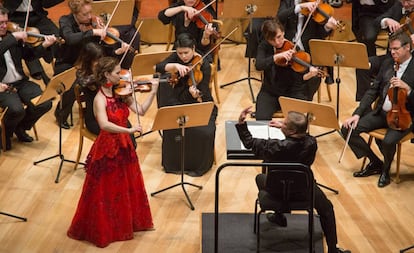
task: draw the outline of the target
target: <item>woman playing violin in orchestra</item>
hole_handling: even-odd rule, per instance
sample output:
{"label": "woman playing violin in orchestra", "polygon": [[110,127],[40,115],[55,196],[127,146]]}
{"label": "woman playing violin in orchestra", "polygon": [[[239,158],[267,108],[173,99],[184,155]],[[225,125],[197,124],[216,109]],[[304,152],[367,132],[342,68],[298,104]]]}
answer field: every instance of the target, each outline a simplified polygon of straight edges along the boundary
{"label": "woman playing violin in orchestra", "polygon": [[116,96],[113,91],[113,86],[119,83],[121,68],[116,58],[110,57],[104,57],[99,59],[95,67],[95,78],[98,89],[93,105],[96,118],[101,130],[91,149],[88,154],[85,167],[86,173],[82,194],[78,203],[77,209],[67,234],[70,238],[89,241],[99,247],[107,247],[111,242],[129,240],[134,239],[134,232],[153,230],[152,217],[139,162],[136,152],[130,138],[130,134],[142,131],[142,126],[136,123],[131,127],[127,126],[130,111],[141,113],[142,108],[137,111],[135,103],[130,99],[124,100]]}
{"label": "woman playing violin in orchestra", "polygon": [[[84,45],[89,42],[93,42],[98,43],[106,37],[107,33],[105,30],[101,19],[93,15],[92,14],[92,0],[69,0],[68,3],[71,13],[63,16],[59,19],[59,23],[60,35],[66,42],[60,46],[54,69],[54,74],[56,75],[74,66]],[[126,43],[122,43],[122,47],[118,49],[119,43],[112,45],[108,45],[101,43],[104,48],[105,55],[121,57],[123,52],[126,50],[128,45]],[[69,126],[66,122],[67,116],[68,114],[64,111],[61,112],[60,106],[58,103],[55,112],[56,121],[64,128],[68,130]],[[75,99],[73,89],[71,93],[64,93],[63,96],[64,104],[73,104]]]}
{"label": "woman playing violin in orchestra", "polygon": [[[257,120],[268,120],[272,118],[273,113],[281,109],[278,100],[279,96],[286,96],[301,99],[306,99],[303,81],[318,75],[319,71],[314,67],[310,67],[308,72],[304,74],[296,72],[286,63],[289,63],[295,55],[296,51],[293,49],[281,50],[287,41],[284,36],[284,28],[278,20],[273,19],[264,21],[262,32],[264,39],[259,45],[256,60],[256,69],[264,72],[264,78],[262,86],[257,97],[256,112],[255,116]],[[275,62],[282,62],[279,65]]]}
{"label": "woman playing violin in orchestra", "polygon": [[[353,129],[349,137],[349,146],[354,153],[358,158],[367,157],[370,161],[366,168],[353,173],[354,177],[365,177],[376,174],[381,174],[378,183],[378,187],[386,187],[390,182],[390,177],[389,173],[391,164],[396,150],[396,144],[413,129],[412,121],[414,114],[414,80],[414,61],[411,53],[412,45],[410,37],[405,33],[397,33],[389,37],[389,48],[391,55],[387,55],[382,62],[379,73],[370,88],[365,94],[361,100],[358,108],[354,111],[353,116],[345,120],[341,130],[344,137],[348,136],[348,132]],[[384,158],[383,163],[378,157],[360,134],[364,132],[368,132],[381,128],[387,128],[384,140],[378,142],[380,150]],[[393,129],[394,122],[388,122],[390,112],[395,113],[395,106],[396,102],[402,108],[400,122],[406,126],[398,129]],[[394,100],[393,95],[394,87],[402,90],[406,95],[405,100],[398,97],[398,101]],[[371,110],[371,106],[377,100],[375,109]],[[408,110],[408,115],[402,113]]]}
{"label": "woman playing violin in orchestra", "polygon": [[24,72],[22,60],[26,60],[30,61],[42,56],[45,52],[47,48],[54,44],[57,39],[53,36],[45,36],[44,40],[41,45],[34,48],[23,45],[27,37],[27,33],[23,31],[10,32],[7,30],[8,20],[8,11],[5,7],[0,7],[0,52],[3,58],[0,62],[0,81],[2,88],[6,85],[15,89],[0,90],[0,106],[4,108],[8,106],[8,110],[5,116],[6,149],[11,150],[11,139],[14,132],[20,142],[32,142],[33,138],[26,133],[27,130],[31,129],[37,120],[50,110],[52,104],[50,100],[38,105],[33,104],[32,100],[42,94],[42,91],[38,84],[31,82]]}
{"label": "woman playing violin in orchestra", "polygon": [[[333,12],[333,8],[329,4],[321,3],[314,1],[309,1],[309,2],[297,0],[282,0],[277,15],[278,18],[285,28],[285,37],[297,45],[300,50],[304,50],[305,52],[310,53],[309,42],[310,39],[325,39],[336,28],[339,23],[333,16],[328,14]],[[305,87],[306,88],[305,93],[307,100],[312,100],[314,95],[318,89],[321,81],[321,77],[315,77],[306,82]],[[328,85],[333,83],[333,70],[330,66],[325,81]],[[308,18],[310,19],[306,25],[306,22]]]}
{"label": "woman playing violin in orchestra", "polygon": [[[158,18],[163,24],[167,24],[172,23],[175,28],[175,38],[177,38],[179,34],[184,33],[190,33],[196,40],[196,47],[197,51],[203,54],[208,51],[210,45],[212,41],[211,35],[215,33],[215,29],[212,24],[211,21],[213,14],[209,8],[207,8],[200,12],[197,6],[204,6],[204,3],[200,0],[183,0],[173,4],[169,7],[163,10],[158,13]],[[207,24],[200,22],[200,18],[207,20]]]}
{"label": "woman playing violin in orchestra", "polygon": [[[194,62],[195,58],[200,59],[199,55],[195,51],[195,40],[190,34],[184,33],[178,36],[175,43],[176,51],[160,63],[156,64],[156,71],[164,75],[177,76],[177,78],[170,78],[170,83],[160,82],[158,97],[158,107],[214,101],[210,92],[209,85],[211,71],[209,62],[201,61]],[[215,122],[217,115],[217,107],[214,108],[207,126],[187,128],[186,131],[185,155],[185,173],[191,176],[201,176],[211,168],[214,158],[214,143],[216,126]],[[162,157],[162,164],[166,172],[171,173],[180,173],[180,143],[176,140],[181,134],[180,130],[163,130]],[[194,85],[188,80],[191,80],[191,72],[198,76],[199,82]],[[201,64],[201,66],[189,66],[192,64]],[[171,84],[174,80],[171,79],[176,79],[176,83]],[[173,72],[169,75],[167,72]]]}

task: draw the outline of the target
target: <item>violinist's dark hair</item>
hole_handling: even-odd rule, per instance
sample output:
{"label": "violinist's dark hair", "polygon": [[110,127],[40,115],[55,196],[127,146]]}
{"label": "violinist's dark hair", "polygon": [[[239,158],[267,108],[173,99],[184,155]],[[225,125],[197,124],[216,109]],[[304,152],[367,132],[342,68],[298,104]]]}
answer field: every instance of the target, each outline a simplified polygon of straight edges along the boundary
{"label": "violinist's dark hair", "polygon": [[264,21],[262,27],[262,33],[265,40],[271,40],[276,36],[277,32],[277,30],[279,30],[283,32],[285,31],[283,26],[277,18]]}
{"label": "violinist's dark hair", "polygon": [[82,48],[79,56],[76,62],[75,63],[76,68],[80,71],[82,75],[89,75],[93,74],[94,68],[93,70],[96,61],[104,56],[104,52],[103,48],[99,44],[92,42],[87,42]]}
{"label": "violinist's dark hair", "polygon": [[104,85],[107,81],[107,79],[105,75],[105,73],[111,73],[119,63],[119,59],[112,57],[103,57],[98,60],[98,61],[94,69],[94,75],[97,85],[100,86]]}
{"label": "violinist's dark hair", "polygon": [[183,33],[179,34],[175,43],[175,48],[182,48],[186,47],[190,48],[194,48],[196,44],[195,38],[190,34],[188,33]]}
{"label": "violinist's dark hair", "polygon": [[6,8],[0,5],[0,15],[5,15],[9,13],[9,10]]}
{"label": "violinist's dark hair", "polygon": [[80,12],[81,7],[87,4],[91,4],[93,0],[69,0],[68,3],[68,5],[71,11],[71,13],[76,14]]}
{"label": "violinist's dark hair", "polygon": [[412,47],[412,42],[411,38],[405,31],[401,30],[401,31],[396,32],[390,35],[389,38],[389,43],[396,40],[400,41],[401,45],[401,46],[405,46],[405,45],[409,44],[410,48],[411,51]]}
{"label": "violinist's dark hair", "polygon": [[295,131],[296,134],[301,134],[299,135],[306,134],[308,127],[308,121],[307,116],[302,113],[294,111],[289,111],[288,113],[287,120],[288,118],[286,125],[287,129]]}

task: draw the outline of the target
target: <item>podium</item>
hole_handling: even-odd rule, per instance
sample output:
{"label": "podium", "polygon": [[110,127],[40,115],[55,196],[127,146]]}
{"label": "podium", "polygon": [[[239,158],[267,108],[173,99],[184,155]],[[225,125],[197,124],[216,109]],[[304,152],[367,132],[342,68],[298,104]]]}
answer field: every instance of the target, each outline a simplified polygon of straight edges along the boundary
{"label": "podium", "polygon": [[187,192],[184,186],[189,185],[202,190],[202,186],[197,185],[184,181],[185,153],[185,129],[191,127],[203,126],[208,125],[209,120],[214,106],[214,102],[202,102],[204,103],[186,104],[182,105],[161,107],[157,112],[152,129],[152,131],[175,129],[181,129],[180,149],[181,153],[180,159],[181,173],[181,181],[178,183],[152,193],[151,196],[154,196],[160,193],[178,186],[181,186],[191,210],[195,209]]}

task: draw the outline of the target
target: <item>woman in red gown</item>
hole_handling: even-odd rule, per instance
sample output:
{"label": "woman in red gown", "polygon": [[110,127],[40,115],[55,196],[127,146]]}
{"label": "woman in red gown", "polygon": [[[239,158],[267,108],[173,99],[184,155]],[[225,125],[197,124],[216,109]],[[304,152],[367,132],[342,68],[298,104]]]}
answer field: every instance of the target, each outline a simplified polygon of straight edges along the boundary
{"label": "woman in red gown", "polygon": [[[67,233],[73,239],[89,241],[99,247],[105,247],[112,242],[132,239],[135,231],[149,230],[153,229],[152,218],[138,159],[130,137],[130,133],[141,132],[141,126],[126,127],[130,109],[135,112],[135,105],[132,98],[117,98],[113,92],[113,84],[117,84],[120,79],[120,67],[116,58],[104,57],[98,60],[95,70],[95,77],[100,88],[94,100],[94,112],[101,130],[87,157],[86,164],[86,176],[83,189],[73,221]],[[138,105],[138,114],[144,114],[150,103],[146,100],[143,105]]]}

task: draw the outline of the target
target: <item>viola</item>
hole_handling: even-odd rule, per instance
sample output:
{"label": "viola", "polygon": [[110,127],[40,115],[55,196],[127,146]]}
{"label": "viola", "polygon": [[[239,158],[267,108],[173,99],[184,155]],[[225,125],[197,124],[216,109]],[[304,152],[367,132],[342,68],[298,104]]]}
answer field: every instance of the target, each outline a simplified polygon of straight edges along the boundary
{"label": "viola", "polygon": [[[393,87],[388,90],[388,94],[389,98],[392,103],[392,108],[387,113],[387,122],[389,127],[396,130],[405,130],[410,127],[412,123],[412,119],[410,113],[406,108],[407,97],[407,93],[406,89],[401,88],[397,87]],[[395,70],[396,72],[399,66],[395,65]]]}
{"label": "viola", "polygon": [[[319,24],[324,24],[328,21],[330,17],[332,17],[334,13],[334,9],[331,5],[326,3],[321,3],[319,0],[318,6],[317,6],[315,11],[311,14],[309,10],[305,8],[301,10],[301,13],[306,16],[312,15],[312,19]],[[344,30],[345,26],[343,22],[341,21],[337,21],[337,25],[336,25],[340,32]],[[316,0],[309,0],[309,2],[313,2]]]}
{"label": "viola", "polygon": [[[293,55],[291,60],[287,62],[283,59],[277,60],[275,63],[280,66],[290,66],[295,72],[302,73],[306,71],[311,67],[314,66],[310,64],[311,60],[310,56],[307,52],[303,51],[298,51],[293,54]],[[294,49],[295,45],[290,41],[289,40],[285,40],[281,48],[277,48],[276,47],[275,54],[282,53],[282,52]],[[327,76],[327,73],[319,69],[318,76],[323,77]]]}
{"label": "viola", "polygon": [[400,21],[401,26],[396,32],[396,33],[401,32],[405,32],[409,35],[410,35],[414,34],[414,12],[409,12],[405,14],[404,15]]}
{"label": "viola", "polygon": [[[44,39],[47,35],[42,34],[41,35],[39,30],[35,27],[27,27],[26,31],[27,35],[27,39],[25,42],[32,45],[36,47],[37,46],[41,44]],[[20,27],[17,23],[12,22],[8,22],[7,25],[7,29],[9,32],[13,32],[24,31],[24,29]],[[56,37],[56,43],[60,44],[64,44],[65,43],[64,39],[60,37]]]}

